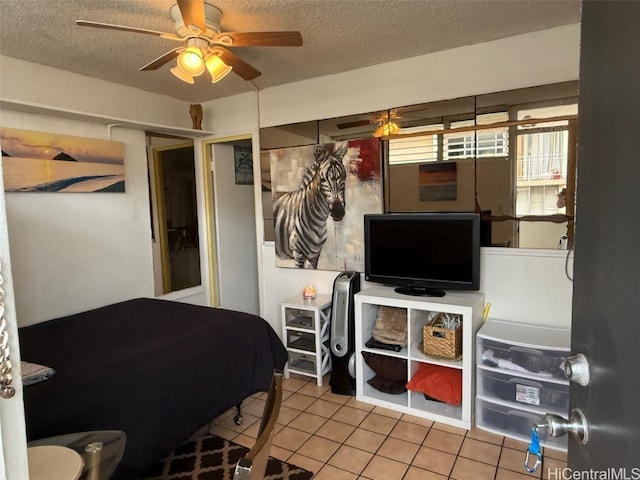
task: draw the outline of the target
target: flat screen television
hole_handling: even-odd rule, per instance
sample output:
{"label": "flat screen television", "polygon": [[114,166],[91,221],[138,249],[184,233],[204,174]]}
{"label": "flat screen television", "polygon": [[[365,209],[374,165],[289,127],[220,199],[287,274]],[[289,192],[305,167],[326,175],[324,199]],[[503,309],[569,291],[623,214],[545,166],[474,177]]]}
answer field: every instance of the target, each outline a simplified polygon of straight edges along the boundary
{"label": "flat screen television", "polygon": [[432,213],[411,213],[365,214],[364,221],[365,263],[365,277],[367,281],[395,286],[398,293],[414,295],[445,296],[445,290],[479,290],[480,278],[480,219],[478,214],[465,212],[434,212]]}

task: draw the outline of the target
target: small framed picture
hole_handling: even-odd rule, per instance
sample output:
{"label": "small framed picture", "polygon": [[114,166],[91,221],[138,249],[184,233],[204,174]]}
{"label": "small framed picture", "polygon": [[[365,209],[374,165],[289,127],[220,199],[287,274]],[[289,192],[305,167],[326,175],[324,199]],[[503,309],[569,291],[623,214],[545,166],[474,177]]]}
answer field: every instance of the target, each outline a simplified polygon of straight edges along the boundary
{"label": "small framed picture", "polygon": [[234,146],[235,181],[236,185],[253,185],[253,170],[252,151],[250,147]]}

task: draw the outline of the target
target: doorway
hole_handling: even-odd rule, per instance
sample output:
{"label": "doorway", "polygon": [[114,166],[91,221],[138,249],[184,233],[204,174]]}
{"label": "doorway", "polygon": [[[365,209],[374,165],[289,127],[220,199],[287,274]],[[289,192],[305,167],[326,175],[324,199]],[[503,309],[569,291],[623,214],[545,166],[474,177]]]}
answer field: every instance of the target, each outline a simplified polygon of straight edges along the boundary
{"label": "doorway", "polygon": [[205,184],[207,209],[215,213],[215,222],[210,222],[208,237],[215,240],[215,269],[218,277],[212,283],[217,285],[216,292],[219,306],[225,308],[256,314],[260,312],[256,223],[256,189],[260,189],[258,177],[258,186],[254,185],[254,161],[259,161],[254,155],[253,139],[251,135],[243,135],[204,142],[205,163],[208,167]]}
{"label": "doorway", "polygon": [[152,149],[151,185],[152,224],[155,288],[156,296],[187,289],[201,285],[200,252],[196,190],[196,178],[193,141],[181,139],[180,143],[176,143],[176,139],[167,139],[149,138]]}

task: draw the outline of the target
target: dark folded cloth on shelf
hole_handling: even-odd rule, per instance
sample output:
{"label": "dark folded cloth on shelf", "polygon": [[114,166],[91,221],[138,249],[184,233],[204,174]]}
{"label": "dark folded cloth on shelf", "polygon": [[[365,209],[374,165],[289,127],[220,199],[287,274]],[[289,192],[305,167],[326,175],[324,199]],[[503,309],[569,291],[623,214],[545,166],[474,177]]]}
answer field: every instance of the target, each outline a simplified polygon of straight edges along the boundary
{"label": "dark folded cloth on shelf", "polygon": [[379,342],[372,337],[365,343],[366,348],[370,348],[388,350],[398,352],[403,348],[399,345],[396,345]]}

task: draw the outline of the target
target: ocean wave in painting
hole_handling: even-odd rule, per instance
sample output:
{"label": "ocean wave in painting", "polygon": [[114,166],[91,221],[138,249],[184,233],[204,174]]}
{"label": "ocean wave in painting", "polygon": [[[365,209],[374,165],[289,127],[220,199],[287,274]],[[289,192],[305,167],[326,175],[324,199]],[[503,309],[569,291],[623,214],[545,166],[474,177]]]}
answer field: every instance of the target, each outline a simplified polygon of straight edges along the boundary
{"label": "ocean wave in painting", "polygon": [[40,185],[19,188],[6,191],[21,192],[98,192],[102,191],[117,192],[124,192],[124,178],[121,176],[109,175],[111,176],[87,176],[64,179]]}
{"label": "ocean wave in painting", "polygon": [[124,165],[100,164],[84,162],[57,160],[48,160],[17,157],[3,157],[4,183],[6,192],[124,192]]}

